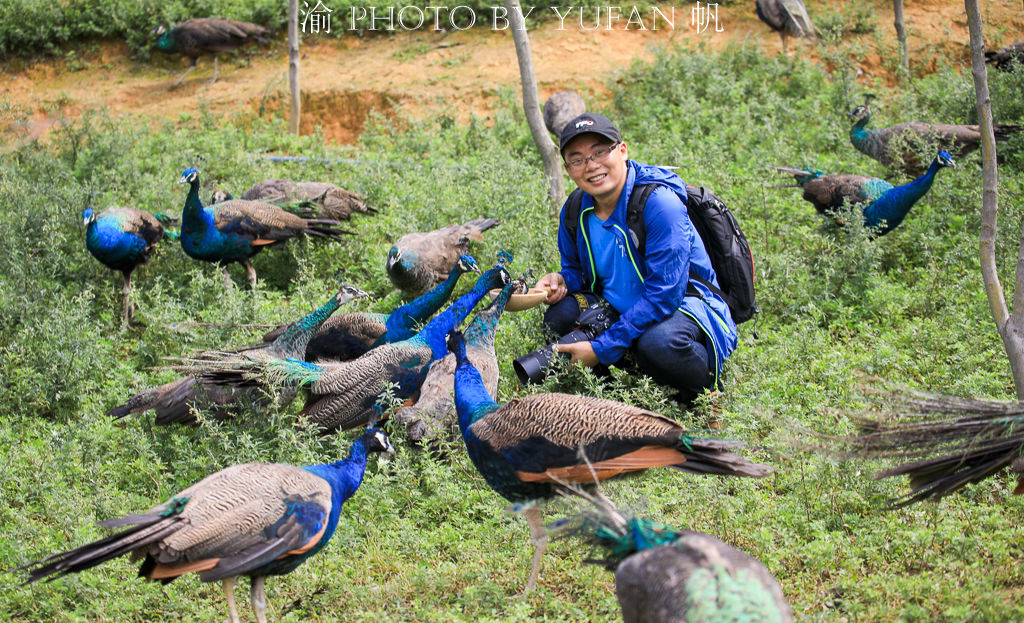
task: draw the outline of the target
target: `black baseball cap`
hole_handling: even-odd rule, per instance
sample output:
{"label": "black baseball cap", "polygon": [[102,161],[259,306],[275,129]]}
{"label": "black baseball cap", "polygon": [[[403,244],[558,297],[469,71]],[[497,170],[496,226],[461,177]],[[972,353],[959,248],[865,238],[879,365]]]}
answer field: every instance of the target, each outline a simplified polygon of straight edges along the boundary
{"label": "black baseball cap", "polygon": [[564,158],[564,149],[571,140],[580,135],[588,133],[593,133],[603,136],[616,143],[621,142],[621,137],[618,129],[608,118],[600,114],[587,112],[580,115],[569,122],[563,129],[560,139],[560,153]]}

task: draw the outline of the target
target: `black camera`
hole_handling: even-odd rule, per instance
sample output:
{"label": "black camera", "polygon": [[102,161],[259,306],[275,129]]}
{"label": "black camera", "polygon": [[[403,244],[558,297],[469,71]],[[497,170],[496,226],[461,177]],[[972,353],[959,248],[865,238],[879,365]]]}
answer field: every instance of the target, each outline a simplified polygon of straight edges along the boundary
{"label": "black camera", "polygon": [[[618,314],[609,306],[598,304],[594,304],[582,311],[577,320],[577,328],[563,336],[555,344],[569,344],[592,340],[609,328],[618,319]],[[512,366],[521,384],[534,383],[540,383],[548,374],[554,354],[553,344],[544,347],[539,350],[520,357],[514,360]]]}

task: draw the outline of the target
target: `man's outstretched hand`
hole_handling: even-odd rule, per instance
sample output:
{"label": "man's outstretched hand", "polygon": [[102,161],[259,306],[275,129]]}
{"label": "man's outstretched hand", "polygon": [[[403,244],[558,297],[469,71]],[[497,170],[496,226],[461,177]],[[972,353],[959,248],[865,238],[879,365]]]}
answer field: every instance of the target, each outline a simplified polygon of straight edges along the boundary
{"label": "man's outstretched hand", "polygon": [[547,290],[549,294],[545,301],[549,305],[557,303],[563,299],[567,294],[567,286],[563,276],[557,272],[545,274],[536,284],[535,288]]}

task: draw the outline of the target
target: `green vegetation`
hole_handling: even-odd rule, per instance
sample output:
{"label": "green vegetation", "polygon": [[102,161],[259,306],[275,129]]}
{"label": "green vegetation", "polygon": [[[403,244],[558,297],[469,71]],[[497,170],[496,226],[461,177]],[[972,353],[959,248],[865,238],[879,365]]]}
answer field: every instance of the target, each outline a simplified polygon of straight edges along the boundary
{"label": "green vegetation", "polygon": [[[463,126],[442,113],[422,121],[374,119],[356,150],[326,145],[320,136],[290,137],[283,122],[201,115],[162,125],[91,113],[0,160],[0,432],[0,568],[8,568],[102,535],[93,522],[144,508],[226,465],[254,460],[310,464],[342,456],[352,436],[321,437],[302,428],[295,404],[280,412],[189,429],[153,427],[151,415],[112,423],[103,412],[143,387],[173,379],[161,359],[198,349],[250,343],[259,330],[232,325],[281,322],[300,316],[332,294],[336,275],[377,295],[353,307],[389,310],[398,302],[381,268],[391,237],[487,214],[503,221],[473,253],[486,266],[502,248],[514,252],[513,272],[540,275],[557,266],[553,222],[547,214],[541,166],[512,93],[490,126],[477,119]],[[981,175],[976,153],[944,173],[899,229],[872,243],[859,228],[825,227],[798,190],[769,188],[792,181],[771,171],[774,163],[883,176],[885,170],[849,146],[845,114],[859,99],[860,88],[845,74],[743,48],[716,55],[664,51],[652,64],[636,64],[617,78],[614,99],[603,109],[619,121],[635,160],[677,166],[684,180],[713,188],[735,210],[755,251],[761,319],[741,327],[741,346],[729,362],[722,435],[750,442],[748,455],[775,465],[776,474],[759,482],[692,477],[665,470],[607,484],[609,497],[658,521],[714,534],[761,559],[778,578],[802,621],[1004,621],[1024,619],[1020,502],[1008,477],[993,478],[949,499],[893,512],[879,510],[906,482],[870,480],[881,464],[828,458],[795,448],[809,429],[838,435],[852,430],[847,413],[861,409],[860,372],[914,387],[965,396],[1013,398],[1012,379],[982,291],[978,262]],[[360,492],[347,505],[329,548],[289,576],[267,583],[274,621],[616,621],[618,614],[609,573],[581,562],[588,555],[574,542],[555,543],[545,558],[539,592],[517,600],[532,554],[526,527],[478,477],[457,443],[435,452],[415,452],[395,433],[400,452],[390,463],[373,465]],[[214,185],[237,193],[266,176],[329,180],[369,195],[382,213],[353,220],[357,241],[335,244],[298,240],[255,257],[261,287],[246,291],[241,268],[231,268],[237,286],[227,287],[216,268],[190,260],[171,243],[136,273],[137,315],[143,326],[120,331],[120,280],[87,254],[79,214],[89,201],[177,213],[186,191],[174,181],[193,164],[203,172],[204,200]],[[133,564],[120,559],[88,572],[20,589],[20,574],[0,574],[0,612],[13,621],[90,621],[221,620],[224,610],[219,588],[188,577],[168,587],[136,580]],[[498,332],[502,400],[554,388],[630,401],[701,428],[707,415],[681,410],[650,380],[617,373],[610,381],[571,369],[536,390],[516,387],[509,363],[542,344],[538,310],[505,316]],[[971,77],[945,68],[894,91],[877,84],[875,127],[907,120],[967,122],[973,109]],[[1024,146],[1019,136],[1002,147],[999,258],[1011,285],[1024,203]],[[996,121],[1024,121],[1024,72],[991,74]],[[267,152],[353,159],[337,163],[273,164],[260,157]],[[550,519],[574,507],[565,502],[548,505]]]}
{"label": "green vegetation", "polygon": [[[66,44],[105,38],[124,40],[139,58],[150,58],[154,38],[148,33],[159,23],[169,26],[194,17],[218,17],[259,23],[281,33],[283,38],[288,18],[288,3],[276,0],[0,0],[0,59],[36,56],[40,54],[59,55]],[[503,29],[508,27],[502,3],[488,0],[461,0],[455,3],[417,3],[410,0],[322,0],[322,6],[330,10],[331,24],[328,34],[325,21],[317,35],[322,37],[363,36],[370,32],[392,32],[404,30],[450,30],[482,26]],[[588,7],[583,20],[590,25],[598,19],[596,11],[602,11],[601,23],[605,24],[607,5],[595,0],[583,0],[570,5],[575,8]],[[564,14],[567,9],[555,2],[534,5],[536,10],[529,12],[529,21],[558,19],[550,7],[556,7]],[[624,8],[636,7],[642,15],[649,15],[652,3],[642,0]],[[318,6],[315,0],[299,6],[299,21]]]}

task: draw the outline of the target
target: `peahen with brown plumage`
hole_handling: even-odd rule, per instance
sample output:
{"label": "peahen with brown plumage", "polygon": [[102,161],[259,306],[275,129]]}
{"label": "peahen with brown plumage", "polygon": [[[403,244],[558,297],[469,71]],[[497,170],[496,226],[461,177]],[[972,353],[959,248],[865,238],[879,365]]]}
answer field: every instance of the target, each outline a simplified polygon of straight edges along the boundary
{"label": "peahen with brown plumage", "polygon": [[554,522],[547,527],[554,538],[578,537],[588,543],[596,556],[586,562],[601,564],[615,573],[615,585],[624,623],[707,623],[718,622],[769,623],[791,623],[794,619],[793,612],[777,581],[763,564],[754,558],[709,534],[680,530],[645,519],[620,513],[604,496],[592,496],[578,490],[577,494],[590,501],[594,507],[574,517]]}
{"label": "peahen with brown plumage", "polygon": [[[460,333],[452,332],[447,340],[449,348],[456,358],[455,399],[459,425],[470,459],[492,489],[513,503],[549,499],[571,483],[588,483],[655,467],[668,467],[689,473],[755,477],[765,477],[771,470],[765,465],[751,462],[732,452],[743,442],[693,437],[676,422],[662,415],[626,404],[594,397],[553,393],[532,395],[504,404],[494,402],[479,373],[467,357],[465,341]],[[547,537],[539,508],[532,506],[524,511],[535,549],[532,568],[526,591],[535,589]]]}
{"label": "peahen with brown plumage", "polygon": [[[929,146],[935,146],[957,158],[964,156],[980,148],[981,134],[978,125],[937,124],[918,122],[908,122],[878,129],[867,129],[866,125],[870,122],[871,112],[867,103],[852,110],[848,115],[854,121],[849,133],[850,141],[857,150],[889,167],[916,177],[925,173],[929,162],[920,158],[918,152]],[[1024,131],[1024,126],[1017,124],[993,124],[996,141],[1006,140],[1014,134]]]}
{"label": "peahen with brown plumage", "polygon": [[26,584],[47,578],[51,580],[67,574],[80,572],[126,554],[142,559],[138,576],[168,583],[187,573],[197,572],[203,582],[221,581],[227,602],[230,623],[240,622],[233,593],[239,575],[251,577],[251,602],[258,622],[265,623],[267,602],[264,589],[266,576],[287,574],[324,548],[335,532],[344,503],[354,495],[362,483],[369,453],[395,452],[385,432],[371,427],[353,443],[347,458],[333,463],[301,467],[284,464],[250,463],[228,467],[175,494],[168,500],[142,513],[99,522],[99,526],[120,528],[131,526],[109,537],[23,565],[29,574]]}
{"label": "peahen with brown plumage", "polygon": [[196,66],[198,58],[206,53],[214,57],[214,74],[211,82],[216,82],[218,75],[217,53],[229,51],[253,41],[267,43],[273,35],[273,31],[263,26],[248,22],[216,18],[192,18],[168,30],[162,25],[158,25],[150,33],[157,37],[156,48],[162,52],[171,54],[180,53],[190,58],[191,62],[189,67],[171,87],[179,85]]}
{"label": "peahen with brown plumage", "polygon": [[488,218],[479,218],[460,225],[452,225],[429,232],[415,232],[402,236],[388,252],[385,268],[388,275],[393,284],[404,293],[414,295],[424,292],[445,279],[449,268],[459,255],[468,253],[469,241],[483,241],[483,232],[499,224],[498,219]]}
{"label": "peahen with brown plumage", "polygon": [[307,181],[297,182],[276,178],[269,178],[254,185],[244,192],[241,198],[245,200],[258,200],[272,203],[301,216],[325,218],[340,220],[349,220],[354,213],[369,214],[376,214],[377,210],[368,204],[365,195],[344,189],[332,183]]}
{"label": "peahen with brown plumage", "polygon": [[199,172],[194,168],[189,168],[182,173],[179,183],[189,183],[189,188],[182,215],[182,224],[179,239],[186,254],[198,260],[217,263],[224,267],[231,262],[240,262],[245,266],[251,287],[256,288],[256,273],[250,261],[251,257],[261,251],[265,246],[285,241],[303,234],[341,241],[343,234],[353,233],[339,228],[339,222],[331,219],[307,219],[288,212],[274,205],[257,201],[230,200],[207,207],[202,206],[199,196]]}
{"label": "peahen with brown plumage", "polygon": [[780,35],[782,42],[782,49],[784,56],[787,52],[787,36],[792,36],[800,38],[814,38],[816,34],[813,24],[801,0],[756,0],[755,6],[758,17]]}
{"label": "peahen with brown plumage", "polygon": [[958,398],[909,390],[898,393],[885,392],[881,401],[898,411],[884,420],[863,419],[859,421],[860,435],[836,439],[848,449],[847,454],[877,458],[895,458],[906,462],[878,473],[874,479],[905,475],[910,477],[910,492],[889,501],[889,508],[899,508],[927,499],[938,499],[955,492],[969,484],[979,482],[1007,468],[1018,477],[1014,494],[1024,494],[1024,408],[1020,404]]}
{"label": "peahen with brown plumage", "polygon": [[[429,291],[389,313],[354,312],[333,316],[315,331],[307,347],[305,355],[300,358],[306,361],[328,360],[347,361],[357,358],[377,346],[407,339],[413,336],[422,325],[449,300],[461,276],[469,272],[481,273],[477,263],[471,255],[461,255],[455,262],[446,280]],[[289,325],[283,325],[263,336],[264,343],[273,342]]]}
{"label": "peahen with brown plumage", "polygon": [[793,176],[799,186],[804,189],[803,198],[814,205],[819,214],[827,215],[841,209],[845,203],[860,204],[864,223],[876,236],[884,235],[901,224],[911,209],[930,189],[939,170],[946,167],[955,167],[956,163],[947,151],[939,151],[926,172],[915,180],[897,187],[879,178],[846,174],[827,175],[817,169],[803,169],[776,166],[776,170]]}
{"label": "peahen with brown plumage", "polygon": [[[394,416],[397,422],[406,426],[407,437],[413,442],[421,442],[441,437],[454,438],[458,434],[456,410],[453,399],[454,375],[456,365],[455,356],[450,353],[432,364],[420,388],[416,404],[399,409]],[[494,347],[495,334],[498,323],[511,295],[526,284],[516,279],[505,286],[489,306],[479,311],[465,331],[465,338],[468,357],[480,373],[489,395],[496,395],[499,378],[499,370]]]}
{"label": "peahen with brown plumage", "polygon": [[159,241],[166,237],[172,240],[177,238],[177,234],[166,231],[163,225],[174,223],[172,219],[162,214],[155,214],[129,207],[111,207],[96,215],[90,206],[81,212],[86,230],[86,247],[93,256],[107,267],[122,273],[124,305],[122,324],[127,325],[134,315],[134,306],[131,299],[131,277],[134,270],[149,259]]}
{"label": "peahen with brown plumage", "polygon": [[[224,419],[235,415],[247,408],[264,409],[273,398],[281,404],[288,404],[298,392],[294,387],[282,387],[275,394],[262,385],[230,383],[233,378],[231,371],[220,371],[208,378],[202,376],[188,376],[134,395],[125,403],[108,411],[107,416],[118,418],[152,409],[156,411],[155,424],[197,424],[195,409],[208,410],[214,419]],[[290,326],[271,343],[230,354],[208,353],[196,356],[201,360],[229,356],[233,359],[256,360],[302,357],[315,330],[337,309],[356,298],[368,296],[364,291],[352,285],[342,285],[337,293],[323,305]]]}
{"label": "peahen with brown plumage", "polygon": [[[307,362],[296,359],[228,362],[224,364],[231,371],[248,369],[263,373],[282,384],[309,386],[310,394],[301,413],[324,432],[354,428],[379,419],[383,411],[380,398],[390,386],[394,397],[400,400],[408,399],[421,385],[431,363],[447,354],[445,335],[464,320],[483,296],[493,288],[502,287],[511,280],[507,271],[500,265],[482,274],[472,290],[458,299],[446,310],[434,318],[420,331],[409,339],[378,346],[357,359],[346,362]],[[262,375],[258,374],[248,382],[257,382]]]}

